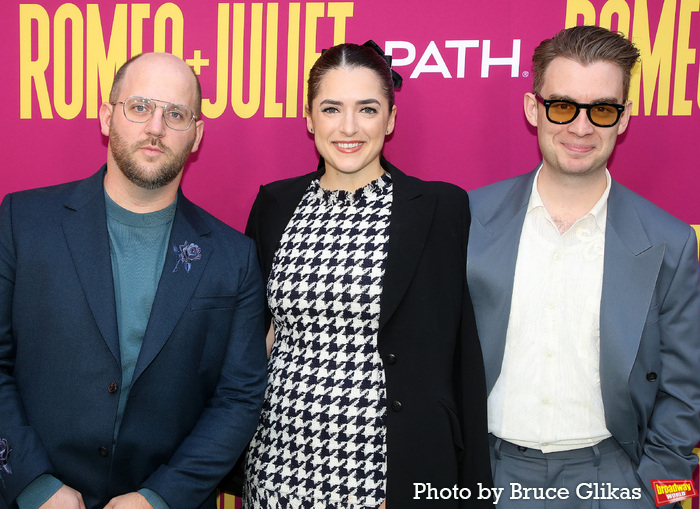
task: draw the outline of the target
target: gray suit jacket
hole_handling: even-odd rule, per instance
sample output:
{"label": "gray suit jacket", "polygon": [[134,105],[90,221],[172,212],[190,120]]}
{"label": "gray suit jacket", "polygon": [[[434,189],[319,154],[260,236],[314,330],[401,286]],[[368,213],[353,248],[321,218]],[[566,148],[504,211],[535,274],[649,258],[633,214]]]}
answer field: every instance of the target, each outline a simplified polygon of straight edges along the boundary
{"label": "gray suit jacket", "polygon": [[[605,240],[604,272],[600,316],[600,376],[607,428],[638,467],[637,472],[644,486],[651,492],[650,478],[688,479],[699,460],[691,451],[700,439],[700,272],[697,257],[696,235],[692,228],[613,180],[609,196]],[[485,364],[488,393],[492,389],[500,373],[503,357],[520,235],[535,175],[534,171],[470,192],[472,219],[468,249],[468,277]]]}

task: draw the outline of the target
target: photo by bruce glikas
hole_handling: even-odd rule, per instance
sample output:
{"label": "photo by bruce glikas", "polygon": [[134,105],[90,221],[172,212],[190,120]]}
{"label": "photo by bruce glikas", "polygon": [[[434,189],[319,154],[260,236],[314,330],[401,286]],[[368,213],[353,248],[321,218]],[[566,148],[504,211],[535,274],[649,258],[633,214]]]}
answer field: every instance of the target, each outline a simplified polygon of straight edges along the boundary
{"label": "photo by bruce glikas", "polygon": [[610,483],[591,483],[587,482],[577,485],[575,492],[571,493],[567,488],[527,488],[518,483],[510,483],[509,488],[494,488],[486,487],[479,483],[473,493],[469,488],[460,488],[455,485],[451,488],[445,487],[436,487],[428,483],[414,483],[414,500],[466,500],[474,498],[480,500],[492,499],[494,503],[498,504],[502,497],[512,500],[638,500],[642,498],[642,488],[615,487]]}

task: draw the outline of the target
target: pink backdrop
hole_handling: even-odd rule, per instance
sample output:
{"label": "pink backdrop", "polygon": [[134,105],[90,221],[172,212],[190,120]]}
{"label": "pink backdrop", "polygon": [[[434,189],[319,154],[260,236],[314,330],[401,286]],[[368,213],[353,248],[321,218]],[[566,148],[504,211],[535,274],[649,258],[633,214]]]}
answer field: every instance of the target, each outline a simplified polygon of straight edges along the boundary
{"label": "pink backdrop", "polygon": [[35,0],[32,4],[3,0],[0,4],[0,45],[3,49],[5,72],[0,84],[5,112],[1,129],[0,196],[8,192],[81,178],[92,174],[105,161],[106,141],[100,133],[95,112],[107,95],[115,66],[138,51],[164,50],[179,54],[199,68],[205,101],[205,131],[203,144],[187,166],[183,187],[187,196],[236,228],[242,229],[259,184],[312,171],[318,157],[302,116],[305,72],[322,49],[341,41],[363,42],[371,37],[382,46],[394,48],[395,69],[404,76],[404,86],[397,94],[397,129],[384,146],[387,158],[406,172],[427,179],[447,180],[469,189],[530,170],[539,162],[535,131],[525,122],[521,96],[531,88],[531,54],[538,42],[573,24],[596,24],[623,30],[643,49],[643,64],[634,77],[631,95],[636,109],[629,128],[619,141],[609,167],[615,178],[690,224],[700,225],[700,171],[700,64],[700,0],[440,0],[359,0],[352,2],[224,2],[185,0],[140,2]]}
{"label": "pink backdrop", "polygon": [[108,91],[114,66],[136,51],[158,48],[209,62],[200,68],[206,112],[204,143],[187,168],[183,188],[189,197],[232,225],[242,229],[259,184],[314,170],[317,156],[303,119],[303,72],[313,61],[316,52],[341,40],[362,42],[371,37],[382,46],[391,45],[405,84],[397,94],[398,126],[384,148],[388,158],[404,171],[425,178],[450,181],[469,189],[534,168],[539,159],[535,134],[522,113],[522,94],[530,89],[531,52],[538,42],[569,24],[593,23],[625,29],[645,52],[641,83],[631,93],[638,113],[619,143],[609,167],[615,178],[691,224],[700,224],[698,155],[700,127],[699,67],[700,21],[699,0],[548,0],[440,1],[411,0],[336,2],[217,3],[205,0],[177,0],[173,2],[128,3],[106,0],[95,3],[42,0],[26,5],[8,0],[0,3],[0,39],[6,72],[0,84],[5,110],[2,132],[3,163],[0,169],[0,193],[90,176],[105,160],[106,141],[99,132],[96,110]]}

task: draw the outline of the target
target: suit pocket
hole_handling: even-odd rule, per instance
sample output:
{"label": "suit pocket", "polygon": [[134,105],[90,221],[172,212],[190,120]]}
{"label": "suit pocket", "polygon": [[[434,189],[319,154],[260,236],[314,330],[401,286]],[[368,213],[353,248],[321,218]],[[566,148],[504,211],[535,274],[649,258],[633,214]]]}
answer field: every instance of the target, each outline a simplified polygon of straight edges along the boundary
{"label": "suit pocket", "polygon": [[225,309],[232,309],[235,303],[235,296],[218,296],[214,297],[206,297],[192,298],[190,302],[190,311]]}
{"label": "suit pocket", "polygon": [[452,433],[452,437],[458,460],[461,460],[464,454],[464,444],[462,438],[461,425],[456,411],[453,406],[443,399],[438,399],[439,403],[442,405],[446,412],[450,423]]}

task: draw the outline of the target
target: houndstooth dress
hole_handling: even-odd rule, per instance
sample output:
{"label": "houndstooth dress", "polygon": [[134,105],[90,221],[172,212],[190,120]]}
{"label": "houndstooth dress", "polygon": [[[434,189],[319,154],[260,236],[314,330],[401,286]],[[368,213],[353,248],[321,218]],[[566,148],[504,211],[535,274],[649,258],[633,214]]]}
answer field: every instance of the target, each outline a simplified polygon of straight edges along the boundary
{"label": "houndstooth dress", "polygon": [[316,179],[311,183],[284,232],[275,255],[267,287],[268,303],[273,315],[275,340],[268,366],[269,379],[260,424],[250,446],[246,464],[246,483],[243,506],[247,508],[281,509],[358,507],[376,509],[386,497],[386,402],[384,372],[377,346],[380,300],[387,248],[392,196],[391,178],[388,173],[355,192],[324,190]]}

